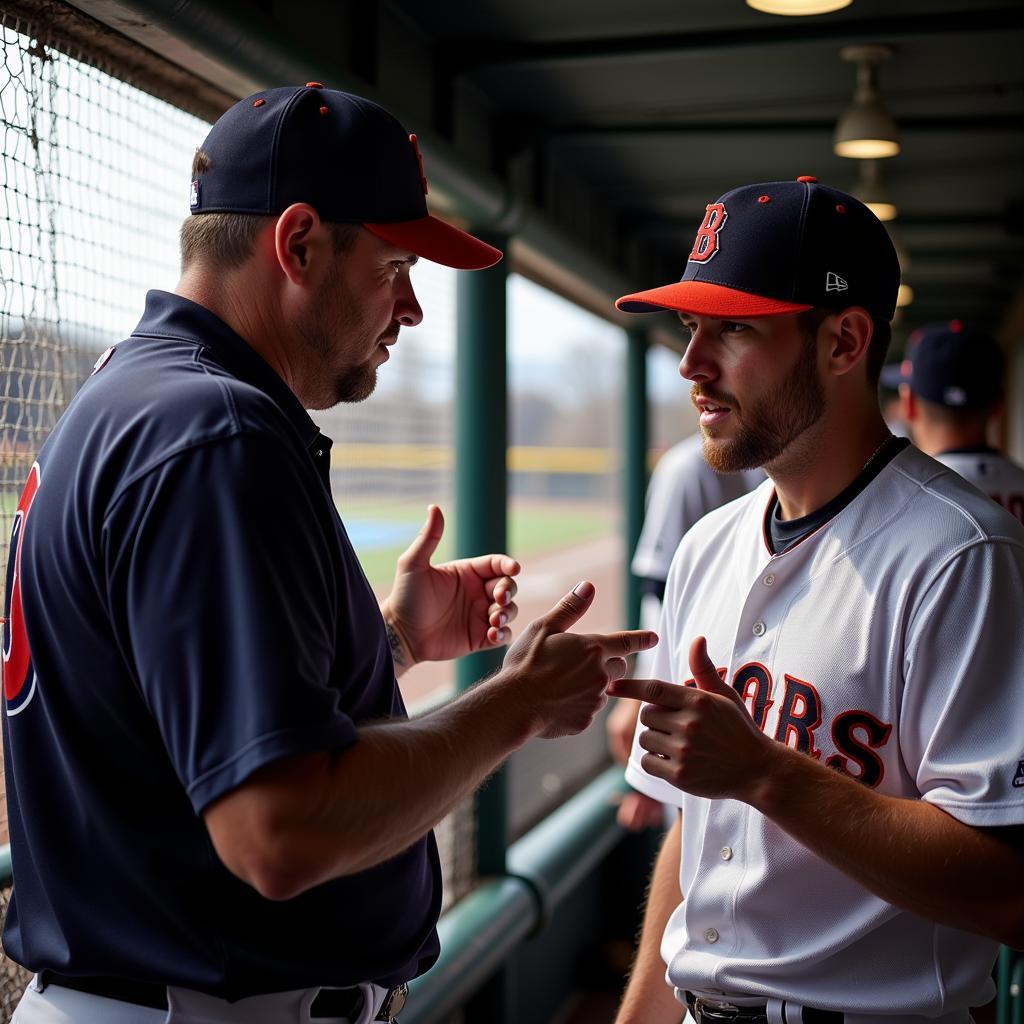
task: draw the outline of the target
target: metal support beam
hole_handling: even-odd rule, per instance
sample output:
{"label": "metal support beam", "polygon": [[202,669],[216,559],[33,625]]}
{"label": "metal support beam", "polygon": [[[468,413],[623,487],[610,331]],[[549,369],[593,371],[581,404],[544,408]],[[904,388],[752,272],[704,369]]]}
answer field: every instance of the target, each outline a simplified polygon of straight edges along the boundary
{"label": "metal support beam", "polygon": [[640,596],[639,583],[630,570],[629,564],[643,525],[647,479],[648,423],[647,411],[647,371],[646,360],[648,345],[646,329],[634,328],[627,332],[628,342],[626,360],[625,402],[623,450],[624,468],[623,477],[626,531],[625,600],[625,620],[629,628],[637,628],[639,624]]}
{"label": "metal support beam", "polygon": [[[506,298],[507,260],[487,270],[459,274],[457,285],[456,427],[455,480],[457,557],[507,550],[507,403]],[[506,843],[506,799],[504,774],[500,770],[477,796],[478,835],[476,872],[483,877],[504,874]],[[459,660],[456,669],[458,690],[463,690],[501,666],[502,651],[484,651]],[[474,229],[474,233],[505,251],[507,238]]]}
{"label": "metal support beam", "polygon": [[[633,138],[666,135],[687,138],[706,135],[833,135],[837,121],[834,117],[830,119],[742,120],[669,120],[611,123],[557,123],[538,129],[540,134],[561,146],[576,143],[606,142],[618,138]],[[1020,133],[1022,120],[1019,115],[990,114],[977,115],[900,116],[899,129],[904,134],[989,132]]]}

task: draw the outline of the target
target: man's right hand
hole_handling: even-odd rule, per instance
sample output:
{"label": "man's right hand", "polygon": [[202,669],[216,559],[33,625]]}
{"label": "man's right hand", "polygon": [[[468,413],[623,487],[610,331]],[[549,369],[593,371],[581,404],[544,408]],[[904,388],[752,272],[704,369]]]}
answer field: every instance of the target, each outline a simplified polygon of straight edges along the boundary
{"label": "man's right hand", "polygon": [[631,654],[654,647],[657,643],[657,634],[644,630],[622,631],[606,634],[577,634],[565,632],[591,607],[596,591],[592,582],[582,581],[547,613],[529,624],[507,653],[502,671],[507,686],[515,688],[534,723],[534,733],[546,738],[575,734],[586,728],[606,702],[605,689],[610,682],[624,677],[627,667],[626,658]]}

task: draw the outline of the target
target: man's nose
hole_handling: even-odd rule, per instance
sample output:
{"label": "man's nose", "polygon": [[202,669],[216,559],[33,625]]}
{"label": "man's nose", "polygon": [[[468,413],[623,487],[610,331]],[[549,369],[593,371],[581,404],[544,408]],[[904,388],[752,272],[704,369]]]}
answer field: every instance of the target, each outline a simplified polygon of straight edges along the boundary
{"label": "man's nose", "polygon": [[401,293],[395,304],[393,319],[402,326],[410,327],[418,325],[423,319],[422,309],[416,297],[412,284],[408,282],[406,287]]}
{"label": "man's nose", "polygon": [[705,381],[713,379],[717,376],[717,371],[713,363],[710,359],[703,328],[697,327],[693,332],[679,365],[679,373],[682,378],[693,381]]}

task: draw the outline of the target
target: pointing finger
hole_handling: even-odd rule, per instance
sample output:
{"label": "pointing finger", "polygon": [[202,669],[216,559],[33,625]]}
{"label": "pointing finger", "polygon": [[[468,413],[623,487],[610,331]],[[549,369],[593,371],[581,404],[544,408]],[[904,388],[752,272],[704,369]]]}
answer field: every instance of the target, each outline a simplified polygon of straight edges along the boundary
{"label": "pointing finger", "polygon": [[595,636],[602,649],[603,653],[608,656],[624,657],[637,652],[650,649],[656,646],[658,642],[658,634],[648,630],[630,630]]}
{"label": "pointing finger", "polygon": [[611,696],[625,697],[675,709],[683,708],[692,697],[693,688],[659,680],[647,679],[625,678],[611,682],[606,692]]}

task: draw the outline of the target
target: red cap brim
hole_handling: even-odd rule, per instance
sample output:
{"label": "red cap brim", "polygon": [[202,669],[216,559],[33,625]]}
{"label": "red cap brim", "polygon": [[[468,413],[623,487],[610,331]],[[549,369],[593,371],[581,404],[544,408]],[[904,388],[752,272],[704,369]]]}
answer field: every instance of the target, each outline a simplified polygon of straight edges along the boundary
{"label": "red cap brim", "polygon": [[615,305],[620,310],[630,313],[655,312],[668,309],[716,318],[773,316],[810,310],[811,305],[788,302],[756,295],[719,285],[697,281],[681,281],[672,284],[628,295],[617,300]]}
{"label": "red cap brim", "polygon": [[429,215],[415,220],[390,223],[363,223],[364,227],[378,237],[431,261],[460,270],[477,270],[491,267],[502,258],[503,252],[438,218]]}

